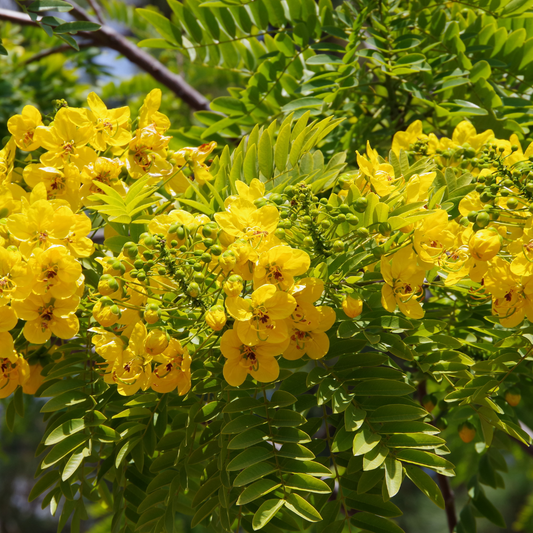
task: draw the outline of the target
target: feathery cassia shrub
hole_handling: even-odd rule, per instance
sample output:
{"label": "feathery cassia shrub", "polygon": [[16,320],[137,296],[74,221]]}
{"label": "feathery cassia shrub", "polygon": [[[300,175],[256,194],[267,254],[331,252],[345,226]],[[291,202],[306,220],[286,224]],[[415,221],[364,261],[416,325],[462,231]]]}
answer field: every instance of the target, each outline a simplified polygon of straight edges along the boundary
{"label": "feathery cassia shrub", "polygon": [[60,528],[72,515],[72,532],[87,518],[87,502],[99,502],[110,511],[110,531],[173,531],[176,512],[218,531],[344,531],[401,532],[394,520],[402,512],[392,501],[406,476],[441,509],[446,504],[434,477],[454,476],[454,465],[446,457],[461,438],[480,460],[470,465],[469,497],[460,522],[482,515],[503,528],[503,518],[486,496],[482,485],[501,486],[506,465],[500,450],[514,440],[531,443],[515,412],[529,380],[531,355],[533,308],[533,146],[523,151],[517,138],[497,139],[491,130],[478,133],[468,121],[459,122],[451,139],[424,134],[419,120],[395,135],[386,158],[370,147],[357,157],[358,169],[346,167],[344,153],[321,153],[320,146],[342,120],[329,118],[309,123],[309,112],[289,115],[281,125],[253,129],[233,152],[227,147],[215,156],[215,143],[182,148],[172,139],[169,119],[159,111],[161,92],[153,90],[135,118],[128,108],[110,109],[92,92],[86,109],[63,106],[46,118],[30,105],[8,121],[10,136],[0,153],[0,396],[7,399],[7,425],[24,415],[24,393],[47,399],[41,409],[48,426],[36,453],[45,453],[30,500],[44,494],[43,505],[61,511]]}

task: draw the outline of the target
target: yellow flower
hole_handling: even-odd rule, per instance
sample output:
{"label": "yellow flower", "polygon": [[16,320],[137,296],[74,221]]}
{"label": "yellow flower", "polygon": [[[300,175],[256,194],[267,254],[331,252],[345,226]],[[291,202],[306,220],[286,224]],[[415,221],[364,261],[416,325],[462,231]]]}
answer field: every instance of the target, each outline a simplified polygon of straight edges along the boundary
{"label": "yellow flower", "polygon": [[399,157],[400,150],[410,150],[410,145],[415,143],[417,140],[427,138],[424,134],[421,120],[416,120],[408,126],[406,131],[395,132],[392,143],[392,149]]}
{"label": "yellow flower", "polygon": [[72,221],[73,214],[70,208],[64,205],[56,206],[46,200],[38,200],[30,205],[23,197],[22,200],[22,213],[10,215],[7,220],[7,226],[9,230],[17,240],[21,242],[20,248],[21,252],[24,257],[29,257],[35,248],[40,248],[44,249],[53,244],[58,244],[68,236]]}
{"label": "yellow flower", "polygon": [[221,339],[220,346],[221,351],[226,360],[223,370],[223,374],[226,381],[231,385],[235,387],[240,386],[245,380],[247,375],[251,374],[253,378],[260,382],[266,383],[271,382],[277,379],[279,375],[279,365],[275,357],[281,354],[287,348],[288,342],[288,337],[283,343],[271,343],[259,342],[253,346],[247,346],[241,341],[239,336],[234,329],[230,329],[223,334]]}
{"label": "yellow flower", "polygon": [[127,106],[110,110],[98,96],[93,91],[87,96],[87,101],[90,108],[88,115],[89,119],[93,122],[96,134],[90,143],[98,150],[103,151],[107,149],[107,145],[114,146],[123,146],[129,143],[131,139],[131,133],[125,128],[130,118],[130,110]]}
{"label": "yellow flower", "polygon": [[231,236],[249,241],[255,249],[265,239],[276,230],[279,219],[279,213],[277,208],[273,206],[264,206],[258,209],[252,202],[240,198],[231,204],[227,211],[215,214],[215,220],[226,233]]}
{"label": "yellow flower", "polygon": [[24,385],[28,380],[30,373],[29,365],[25,359],[14,350],[14,345],[12,337],[9,333],[0,333],[0,345],[2,348],[0,356],[0,399],[9,396],[20,385]]}
{"label": "yellow flower", "polygon": [[105,194],[103,190],[99,186],[99,182],[111,187],[119,193],[123,198],[127,192],[124,182],[119,179],[120,172],[123,166],[123,162],[117,158],[112,159],[104,157],[98,157],[95,161],[90,163],[83,168],[81,174],[82,186],[80,192],[81,197],[84,205],[89,206],[100,204],[100,200],[96,199],[88,199],[93,194]]}
{"label": "yellow flower", "polygon": [[145,341],[145,349],[148,354],[154,356],[162,353],[166,350],[169,345],[169,337],[168,333],[158,328],[151,330],[148,334]]}
{"label": "yellow flower", "polygon": [[209,173],[209,168],[204,162],[207,157],[213,151],[216,146],[216,142],[212,141],[212,142],[197,147],[186,147],[177,151],[172,154],[172,159],[178,167],[183,167],[189,163],[194,181],[198,182],[201,186],[205,184],[206,181],[213,181],[213,176]]}
{"label": "yellow flower", "polygon": [[13,169],[15,154],[16,150],[16,146],[14,138],[10,138],[9,140],[2,150],[0,150],[0,183],[8,183],[11,181],[11,177]]}
{"label": "yellow flower", "polygon": [[77,295],[64,299],[56,300],[50,294],[40,295],[32,294],[23,301],[14,301],[12,304],[18,316],[26,321],[23,331],[24,336],[30,343],[37,344],[42,344],[48,341],[52,334],[61,339],[69,339],[75,336],[79,330],[79,322],[75,312],[79,304],[80,299]]}
{"label": "yellow flower", "polygon": [[48,293],[54,298],[58,299],[71,297],[83,283],[84,279],[82,272],[81,266],[74,258],[70,256],[67,249],[63,246],[58,245],[54,245],[43,251],[39,249],[34,250],[34,254],[29,260],[28,264],[34,278],[35,282],[32,289],[35,294],[43,295]]}
{"label": "yellow flower", "polygon": [[118,323],[121,318],[121,312],[119,307],[108,297],[103,297],[95,305],[92,312],[92,316],[98,323],[104,327],[109,327]]}
{"label": "yellow flower", "polygon": [[331,328],[335,322],[336,318],[335,310],[327,306],[320,306],[315,309],[319,315],[318,324],[311,330],[302,330],[297,327],[293,327],[290,336],[290,344],[283,353],[284,358],[290,360],[296,360],[307,354],[310,358],[315,360],[323,357],[328,353],[330,344],[329,338],[325,332]]}
{"label": "yellow flower", "polygon": [[224,282],[223,287],[224,293],[229,297],[236,297],[240,295],[243,289],[243,280],[241,276],[233,274],[235,275],[230,276],[226,282]]}
{"label": "yellow flower", "polygon": [[498,253],[500,251],[502,239],[499,233],[494,228],[485,228],[476,232],[470,237],[469,244],[469,250],[474,259],[482,261],[487,261],[495,257]]}
{"label": "yellow flower", "polygon": [[69,163],[75,164],[80,170],[85,166],[96,159],[96,154],[93,149],[86,146],[94,136],[94,126],[88,119],[85,110],[70,108],[61,108],[56,115],[51,127],[39,126],[35,132],[35,141],[49,151],[41,156],[41,163],[46,166],[61,168]]}
{"label": "yellow flower", "polygon": [[143,128],[151,126],[159,133],[163,133],[170,128],[171,123],[167,116],[158,111],[161,105],[162,93],[160,89],[153,89],[146,97],[142,106],[139,112],[139,128]]}
{"label": "yellow flower", "polygon": [[80,202],[80,173],[77,167],[73,164],[67,164],[62,170],[52,167],[48,167],[38,164],[31,164],[26,166],[23,172],[24,181],[32,188],[36,187],[40,182],[45,184],[48,200],[53,200],[57,199],[66,200],[74,211],[78,209]]}
{"label": "yellow flower", "polygon": [[223,305],[215,305],[208,310],[205,315],[205,319],[208,326],[214,331],[219,331],[223,329],[226,323],[227,319],[224,309]]}
{"label": "yellow flower", "polygon": [[120,357],[125,347],[124,341],[119,337],[112,333],[102,328],[95,327],[89,330],[97,334],[92,337],[92,342],[95,346],[95,351],[107,361],[113,361]]}
{"label": "yellow flower", "polygon": [[487,130],[479,134],[477,134],[476,128],[468,121],[464,120],[455,127],[452,137],[452,142],[457,146],[463,146],[468,145],[477,151],[487,142],[494,138],[494,134],[492,130]]}
{"label": "yellow flower", "polygon": [[40,113],[35,107],[28,105],[23,108],[21,115],[12,116],[8,121],[7,126],[9,131],[13,136],[18,147],[23,150],[28,152],[38,149],[40,146],[39,142],[34,139],[35,131],[37,127],[42,125],[42,118]]}
{"label": "yellow flower", "polygon": [[436,172],[427,172],[419,175],[417,174],[413,175],[407,182],[405,193],[406,203],[422,202],[428,200],[429,189],[436,176]]}
{"label": "yellow flower", "polygon": [[158,359],[162,360],[162,364],[158,365],[155,369],[152,376],[151,387],[154,391],[162,393],[168,393],[177,388],[179,396],[185,395],[191,389],[191,374],[190,370],[191,358],[187,349],[182,347],[180,342],[176,339],[171,339],[168,347]]}
{"label": "yellow flower", "polygon": [[172,166],[166,159],[166,151],[171,137],[165,137],[156,131],[155,126],[146,126],[148,127],[138,129],[134,137],[129,144],[129,150],[125,161],[127,169],[133,179],[137,179],[148,174],[153,177],[158,177],[169,174],[172,170]]}
{"label": "yellow flower", "polygon": [[394,168],[388,163],[380,161],[377,151],[372,149],[369,142],[367,142],[367,156],[366,158],[357,152],[357,161],[361,174],[365,176],[379,196],[385,196],[389,194],[404,182],[403,177],[394,178]]}
{"label": "yellow flower", "polygon": [[147,335],[146,328],[142,322],[138,322],[134,327],[130,337],[128,346],[122,353],[113,363],[112,376],[113,381],[117,384],[117,391],[123,396],[135,394],[139,389],[146,390],[150,387],[151,377],[151,364],[152,356],[145,351],[145,343]]}
{"label": "yellow flower", "polygon": [[29,295],[31,291],[33,280],[28,274],[28,269],[18,249],[12,246],[5,248],[0,245],[0,306],[6,305],[13,299],[23,299]]}
{"label": "yellow flower", "polygon": [[263,252],[260,256],[254,271],[254,287],[260,287],[261,285],[268,284],[274,285],[281,290],[287,290],[291,288],[294,283],[294,277],[305,274],[310,266],[310,257],[305,251],[294,249],[284,245],[276,246],[267,251]]}
{"label": "yellow flower", "polygon": [[363,300],[360,298],[354,298],[348,295],[343,299],[342,303],[342,307],[344,312],[347,316],[351,318],[355,318],[361,314],[363,309]]}
{"label": "yellow flower", "polygon": [[416,256],[412,248],[408,246],[394,253],[390,262],[388,258],[383,257],[381,261],[381,272],[386,283],[382,288],[382,296],[381,301],[383,306],[387,311],[392,312],[398,307],[403,314],[409,317],[417,319],[424,317],[424,312],[419,301],[424,298],[424,291],[422,287],[425,274],[425,270],[418,268],[416,261]]}
{"label": "yellow flower", "polygon": [[165,234],[166,246],[170,248],[172,240],[176,240],[179,246],[185,243],[187,238],[187,232],[194,228],[195,222],[194,216],[189,212],[179,209],[175,209],[164,215],[155,216],[150,222],[148,226],[149,230],[152,234]]}
{"label": "yellow flower", "polygon": [[8,305],[4,305],[0,307],[0,332],[8,332],[15,328],[17,324],[18,318],[16,313],[12,307]]}
{"label": "yellow flower", "polygon": [[21,201],[20,203],[20,198],[26,194],[24,190],[19,186],[15,184],[2,184],[0,181],[0,218],[5,218],[16,212],[20,211]]}
{"label": "yellow flower", "polygon": [[421,225],[414,231],[414,246],[419,258],[428,269],[445,254],[447,250],[453,246],[455,241],[455,235],[448,230],[448,213],[444,210],[440,209],[424,218]]}
{"label": "yellow flower", "polygon": [[91,220],[83,213],[72,215],[69,231],[66,237],[60,241],[68,250],[71,255],[77,258],[90,257],[94,251],[94,242],[87,236],[91,231]]}
{"label": "yellow flower", "polygon": [[237,320],[235,330],[242,342],[247,345],[252,346],[261,342],[280,343],[288,339],[288,331],[285,319],[289,317],[296,308],[296,301],[293,296],[277,290],[274,285],[263,285],[252,293],[251,299],[245,299],[238,297],[226,299],[226,307],[230,315]]}
{"label": "yellow flower", "polygon": [[43,366],[39,363],[36,363],[29,365],[29,376],[27,381],[22,385],[24,393],[30,395],[34,395],[35,393],[44,382],[46,377],[42,375]]}
{"label": "yellow flower", "polygon": [[235,180],[235,186],[238,192],[238,196],[230,196],[226,198],[224,202],[224,206],[226,209],[236,200],[240,198],[253,203],[254,201],[264,197],[265,195],[265,185],[261,181],[256,178],[253,178],[249,186],[244,182],[240,180]]}
{"label": "yellow flower", "polygon": [[297,305],[290,317],[291,325],[302,331],[309,331],[318,329],[323,317],[320,313],[319,308],[313,305],[322,295],[324,290],[324,284],[322,280],[310,277],[302,279],[295,285],[291,288],[290,293],[296,301]]}

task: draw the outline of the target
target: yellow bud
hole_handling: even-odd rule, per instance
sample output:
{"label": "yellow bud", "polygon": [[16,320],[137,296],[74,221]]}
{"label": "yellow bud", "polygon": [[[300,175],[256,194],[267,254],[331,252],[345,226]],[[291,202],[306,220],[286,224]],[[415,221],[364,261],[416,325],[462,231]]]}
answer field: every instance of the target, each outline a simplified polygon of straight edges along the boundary
{"label": "yellow bud", "polygon": [[158,321],[160,317],[160,313],[159,306],[156,304],[148,304],[145,308],[145,310],[143,316],[145,321],[149,324],[154,324]]}
{"label": "yellow bud", "polygon": [[347,296],[342,303],[342,307],[344,312],[348,317],[353,318],[357,317],[362,313],[363,307],[363,300],[359,298],[352,298],[351,296]]}
{"label": "yellow bud", "polygon": [[160,329],[152,329],[149,333],[145,341],[145,349],[148,354],[153,355],[157,355],[164,352],[167,348],[169,344],[169,339],[168,334],[164,331]]}
{"label": "yellow bud", "polygon": [[236,297],[240,295],[243,289],[243,281],[241,276],[237,275],[233,275],[223,284],[223,289],[225,293],[228,297]]}
{"label": "yellow bud", "polygon": [[118,290],[119,286],[115,278],[109,274],[105,274],[101,276],[98,285],[98,290],[101,295],[106,296],[110,295]]}
{"label": "yellow bud", "polygon": [[487,261],[495,257],[501,249],[501,237],[498,232],[490,228],[486,228],[478,231],[471,236],[469,243],[470,254],[477,260]]}
{"label": "yellow bud", "polygon": [[222,268],[225,272],[229,272],[230,270],[234,268],[237,263],[237,256],[233,251],[227,250],[221,255],[219,259],[219,263]]}
{"label": "yellow bud", "polygon": [[520,403],[521,399],[521,395],[519,390],[514,387],[510,388],[512,389],[507,390],[505,395],[505,399],[510,406],[515,407]]}
{"label": "yellow bud", "polygon": [[206,322],[210,328],[214,331],[219,331],[224,328],[226,323],[227,319],[223,306],[219,305],[215,305],[208,310],[205,316]]}

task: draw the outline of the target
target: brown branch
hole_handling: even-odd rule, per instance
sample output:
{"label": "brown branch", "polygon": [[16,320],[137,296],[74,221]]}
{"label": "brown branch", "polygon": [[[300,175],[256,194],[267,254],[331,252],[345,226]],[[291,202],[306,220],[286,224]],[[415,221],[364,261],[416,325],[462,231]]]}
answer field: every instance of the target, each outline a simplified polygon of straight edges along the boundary
{"label": "brown branch", "polygon": [[445,510],[448,524],[449,532],[453,533],[454,529],[457,524],[457,520],[456,516],[454,494],[451,488],[447,477],[442,475],[438,473],[437,476],[440,487],[444,498],[445,504]]}
{"label": "brown branch", "polygon": [[[74,50],[69,44],[64,44],[59,46],[44,50],[32,56],[26,60],[21,64],[25,65],[38,61],[44,58],[57,53],[62,53]],[[79,42],[78,45],[80,49],[89,47],[94,46],[92,42]]]}
{"label": "brown branch", "polygon": [[102,9],[97,0],[87,0],[89,4],[92,8],[98,20],[102,25],[106,23],[105,22]]}
{"label": "brown branch", "polygon": [[[195,110],[209,110],[209,102],[206,98],[187,83],[180,75],[173,73],[154,57],[128,40],[110,26],[103,24],[99,30],[92,32],[78,32],[79,36],[94,44],[112,49],[116,51],[138,66],[142,70],[149,74],[157,81],[171,90],[190,107]],[[30,19],[30,17],[22,13],[10,10],[0,9],[0,20],[8,21],[17,24],[34,26],[39,25]],[[72,14],[80,20],[96,22],[87,12],[73,2]]]}

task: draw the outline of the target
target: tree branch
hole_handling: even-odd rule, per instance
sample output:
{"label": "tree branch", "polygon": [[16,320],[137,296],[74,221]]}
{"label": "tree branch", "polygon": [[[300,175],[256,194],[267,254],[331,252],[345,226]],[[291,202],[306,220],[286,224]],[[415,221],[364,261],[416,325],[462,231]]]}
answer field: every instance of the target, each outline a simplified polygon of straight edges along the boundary
{"label": "tree branch", "polygon": [[454,529],[457,524],[457,521],[455,507],[454,494],[451,488],[447,477],[441,474],[437,474],[438,481],[444,498],[445,504],[445,510],[448,524],[449,532],[453,533]]}
{"label": "tree branch", "polygon": [[[99,30],[92,32],[78,32],[78,36],[82,37],[93,44],[115,50],[141,69],[152,76],[156,80],[171,90],[190,107],[195,110],[209,110],[209,101],[201,94],[192,87],[179,75],[172,72],[154,57],[132,43],[111,27],[104,24]],[[10,10],[0,9],[0,20],[8,21],[17,24],[34,26],[39,25],[24,14]],[[86,11],[72,1],[73,8],[72,14],[80,20],[85,20],[96,22]]]}
{"label": "tree branch", "polygon": [[97,0],[88,0],[89,5],[92,7],[98,20],[102,25],[106,23],[105,22],[102,9]]}
{"label": "tree branch", "polygon": [[[23,62],[24,65],[38,61],[44,58],[57,53],[62,53],[74,50],[69,44],[64,44],[59,46],[47,49],[44,50],[32,56]],[[79,42],[78,45],[80,49],[89,47],[93,46],[93,42]]]}

